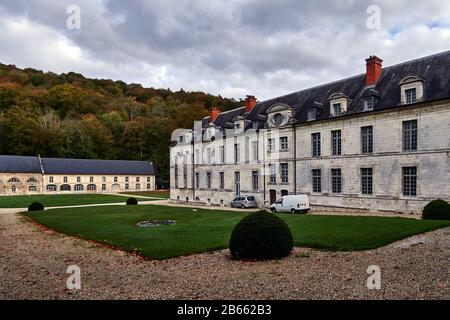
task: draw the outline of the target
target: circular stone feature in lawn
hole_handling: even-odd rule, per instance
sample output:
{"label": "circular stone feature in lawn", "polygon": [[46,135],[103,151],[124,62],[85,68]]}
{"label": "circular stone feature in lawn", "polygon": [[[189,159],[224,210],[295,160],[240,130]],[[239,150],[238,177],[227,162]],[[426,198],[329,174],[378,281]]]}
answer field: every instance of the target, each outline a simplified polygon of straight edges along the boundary
{"label": "circular stone feature in lawn", "polygon": [[145,221],[142,221],[138,223],[137,222],[137,226],[142,227],[148,227],[166,225],[171,225],[176,224],[176,221],[172,220],[149,220]]}

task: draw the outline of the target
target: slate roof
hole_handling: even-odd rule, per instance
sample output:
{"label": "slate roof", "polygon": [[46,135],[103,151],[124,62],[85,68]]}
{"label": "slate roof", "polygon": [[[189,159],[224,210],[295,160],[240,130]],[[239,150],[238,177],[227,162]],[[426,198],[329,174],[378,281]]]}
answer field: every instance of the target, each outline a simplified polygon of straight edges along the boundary
{"label": "slate roof", "polygon": [[[350,99],[345,115],[363,113],[362,97],[376,92],[377,97],[373,112],[401,106],[400,87],[400,81],[409,76],[416,76],[422,78],[424,82],[424,98],[421,102],[431,102],[450,98],[450,50],[444,52],[418,59],[383,68],[382,73],[375,87],[365,87],[365,73],[345,79],[299,91],[293,93],[257,103],[256,107],[249,113],[245,115],[243,107],[220,114],[214,123],[219,126],[224,123],[231,121],[236,115],[243,115],[249,121],[264,121],[268,108],[277,103],[284,103],[294,108],[294,117],[298,123],[306,122],[308,109],[320,103],[324,106],[317,113],[316,121],[330,119],[330,106],[329,99],[332,94],[342,92]],[[203,119],[204,126],[208,123],[209,116]]]}
{"label": "slate roof", "polygon": [[[145,161],[104,160],[80,159],[50,158],[41,158],[42,166],[45,174],[72,174],[113,175],[155,175],[154,166],[149,162]],[[38,157],[10,156],[0,156],[0,172],[17,173],[41,173],[41,169]]]}
{"label": "slate roof", "polygon": [[0,155],[0,172],[5,173],[41,173],[41,170],[39,162],[38,157],[22,156],[16,156]]}

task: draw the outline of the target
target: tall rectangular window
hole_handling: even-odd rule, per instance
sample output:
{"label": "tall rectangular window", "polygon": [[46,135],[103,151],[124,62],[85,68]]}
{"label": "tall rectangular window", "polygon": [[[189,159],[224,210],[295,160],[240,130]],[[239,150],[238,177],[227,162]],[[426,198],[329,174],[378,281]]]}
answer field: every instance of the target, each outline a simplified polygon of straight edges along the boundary
{"label": "tall rectangular window", "polygon": [[271,184],[275,184],[276,182],[276,165],[274,164],[269,164],[269,181]]}
{"label": "tall rectangular window", "polygon": [[236,164],[240,162],[240,151],[239,144],[234,144],[234,159]]}
{"label": "tall rectangular window", "polygon": [[195,185],[198,190],[200,183],[200,176],[198,172],[196,172],[195,175]]}
{"label": "tall rectangular window", "polygon": [[225,183],[224,172],[220,172],[219,175],[220,179],[219,184],[219,188],[220,190],[224,190],[225,186]]}
{"label": "tall rectangular window", "polygon": [[194,159],[196,164],[201,164],[200,150],[196,149],[198,150],[195,150],[195,159]]}
{"label": "tall rectangular window", "polygon": [[211,165],[212,158],[211,157],[211,148],[207,148],[207,164],[210,165]]}
{"label": "tall rectangular window", "polygon": [[288,137],[280,137],[280,150],[283,151],[287,151],[288,149]]}
{"label": "tall rectangular window", "polygon": [[416,88],[411,88],[413,89],[406,89],[405,92],[405,99],[407,104],[414,103],[416,102]]}
{"label": "tall rectangular window", "polygon": [[207,187],[206,185],[207,190],[208,189],[211,189],[211,172],[207,172],[206,177],[207,182],[206,180]]}
{"label": "tall rectangular window", "polygon": [[90,177],[90,183],[93,183],[94,181],[94,177]]}
{"label": "tall rectangular window", "polygon": [[221,164],[224,164],[225,162],[225,148],[224,146],[220,146],[219,149],[219,156]]}
{"label": "tall rectangular window", "polygon": [[332,155],[341,155],[341,130],[333,130],[335,131],[331,131],[332,145]]}
{"label": "tall rectangular window", "polygon": [[282,163],[280,164],[281,178],[281,183],[286,184],[289,182],[288,171],[288,163]]}
{"label": "tall rectangular window", "polygon": [[312,157],[320,157],[321,155],[321,134],[319,133],[312,133],[311,135],[312,153]]}
{"label": "tall rectangular window", "polygon": [[373,194],[373,169],[371,168],[361,168],[361,193],[366,195],[370,195]]}
{"label": "tall rectangular window", "polygon": [[[188,167],[186,163],[184,164],[183,165],[183,175],[184,187],[187,188],[188,186],[187,175],[188,177]],[[140,181],[139,177],[136,177],[136,182],[139,183]]]}
{"label": "tall rectangular window", "polygon": [[318,193],[322,192],[321,189],[321,184],[322,186],[321,179],[321,169],[313,169],[312,172],[312,182],[313,192],[317,192]]}
{"label": "tall rectangular window", "polygon": [[253,191],[257,191],[259,188],[259,171],[252,171],[252,189]]}
{"label": "tall rectangular window", "polygon": [[102,182],[105,183],[106,183],[106,177],[102,177]]}
{"label": "tall rectangular window", "polygon": [[49,177],[49,183],[54,183],[54,177]]}
{"label": "tall rectangular window", "polygon": [[412,120],[410,121],[404,121],[403,124],[403,150],[406,151],[413,150],[417,150],[417,131],[418,127],[417,124],[417,120]]}
{"label": "tall rectangular window", "polygon": [[[175,188],[178,188],[178,164],[175,164],[174,167],[174,178]],[[114,177],[114,182],[117,182],[117,177]]]}
{"label": "tall rectangular window", "polygon": [[275,150],[275,139],[273,138],[269,138],[268,141],[268,152],[274,152]]}
{"label": "tall rectangular window", "polygon": [[416,196],[417,194],[417,168],[415,167],[404,167],[402,168],[403,178],[403,195],[408,196]]}
{"label": "tall rectangular window", "polygon": [[373,151],[373,127],[371,126],[367,126],[365,127],[361,127],[361,143],[362,153],[365,154],[372,153]]}
{"label": "tall rectangular window", "polygon": [[77,183],[81,183],[81,177],[77,177]]}
{"label": "tall rectangular window", "polygon": [[255,161],[259,161],[259,150],[258,141],[254,141],[252,142],[252,146],[253,160]]}
{"label": "tall rectangular window", "polygon": [[342,191],[342,178],[341,169],[331,169],[331,174],[332,182],[331,180],[332,186],[332,193],[341,193]]}

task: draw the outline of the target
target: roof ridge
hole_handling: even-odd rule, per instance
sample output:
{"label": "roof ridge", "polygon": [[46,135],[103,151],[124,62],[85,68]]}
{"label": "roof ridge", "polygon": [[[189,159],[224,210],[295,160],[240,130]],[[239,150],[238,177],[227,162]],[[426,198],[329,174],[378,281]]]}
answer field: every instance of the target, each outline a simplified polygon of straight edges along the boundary
{"label": "roof ridge", "polygon": [[[366,73],[362,73],[355,75],[351,76],[341,79],[322,84],[309,87],[273,98],[265,100],[258,102],[258,104],[262,103],[266,103],[275,100],[287,97],[292,95],[301,93],[310,90],[317,89],[323,87],[328,86],[342,82],[345,82],[352,79],[364,76]],[[441,52],[415,59],[401,62],[393,65],[387,66],[382,68],[382,70],[386,70],[406,64],[419,61],[429,59],[438,56],[442,56],[448,54],[450,54],[450,50]],[[231,109],[234,110],[236,109]]]}

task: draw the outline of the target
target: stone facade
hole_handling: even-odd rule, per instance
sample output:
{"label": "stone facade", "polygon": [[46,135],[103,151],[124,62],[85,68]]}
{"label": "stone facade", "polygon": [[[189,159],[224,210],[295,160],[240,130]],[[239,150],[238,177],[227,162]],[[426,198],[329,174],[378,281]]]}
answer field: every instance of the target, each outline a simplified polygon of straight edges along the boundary
{"label": "stone facade", "polygon": [[375,56],[366,59],[366,73],[260,102],[252,96],[248,96],[243,107],[220,113],[218,109],[194,125],[192,130],[178,129],[173,134],[170,158],[171,200],[228,206],[236,195],[254,195],[260,207],[266,207],[285,194],[307,194],[314,209],[385,212],[419,213],[430,200],[440,198],[450,201],[450,72],[450,51],[383,68],[381,59]]}
{"label": "stone facade", "polygon": [[0,196],[5,195],[59,194],[68,193],[112,193],[132,191],[150,191],[155,190],[155,176],[152,164],[144,161],[99,160],[57,159],[34,157],[6,156],[0,156]]}
{"label": "stone facade", "polygon": [[[283,194],[308,194],[312,205],[321,209],[340,209],[349,208],[358,210],[418,213],[428,201],[438,198],[450,200],[450,102],[431,105],[409,106],[403,108],[375,113],[370,113],[341,119],[301,124],[295,127],[254,131],[250,130],[221,140],[205,141],[193,145],[188,142],[171,147],[171,159],[177,159],[178,179],[175,178],[175,165],[171,165],[171,199],[175,201],[195,201],[207,204],[228,206],[236,194],[254,195],[261,206],[267,206],[274,200],[270,198],[271,191],[277,199]],[[404,151],[402,144],[402,123],[411,120],[417,120],[418,125],[417,150]],[[402,167],[417,167],[417,194],[413,196],[403,195]],[[373,151],[368,154],[361,153],[361,127],[373,126]],[[361,168],[372,168],[372,194],[368,195],[362,194]],[[341,169],[342,180],[341,193],[332,193],[331,169]],[[332,155],[331,134],[335,130],[341,130],[341,155]],[[319,157],[312,157],[312,133],[320,133],[321,153]],[[321,192],[313,192],[312,181],[312,169],[321,169]],[[288,168],[287,181],[281,182],[280,163],[286,163]],[[271,164],[276,165],[276,175],[274,183],[270,181],[271,172],[269,168]],[[287,148],[280,150],[281,137],[287,137]],[[258,174],[258,189],[254,191],[252,176]],[[269,153],[269,139],[275,140],[275,150]],[[255,160],[253,143],[258,143],[258,156]],[[225,152],[225,163],[222,162],[220,149],[223,145]],[[238,145],[239,159],[235,159],[235,144]],[[239,186],[235,180],[235,176],[238,171],[240,178]],[[191,159],[193,150],[195,161],[194,171]],[[224,184],[221,188],[221,173],[223,173]],[[212,184],[208,185],[208,173],[210,174]],[[199,177],[199,183],[195,183],[196,177]]]}
{"label": "stone facade", "polygon": [[[49,175],[20,173],[18,174],[12,173],[4,174],[0,173],[0,195],[17,195],[40,194],[88,193],[114,193],[121,192],[150,191],[155,190],[155,176],[113,175]],[[12,182],[14,178],[19,182]],[[30,180],[30,178],[34,178],[36,182]]]}

